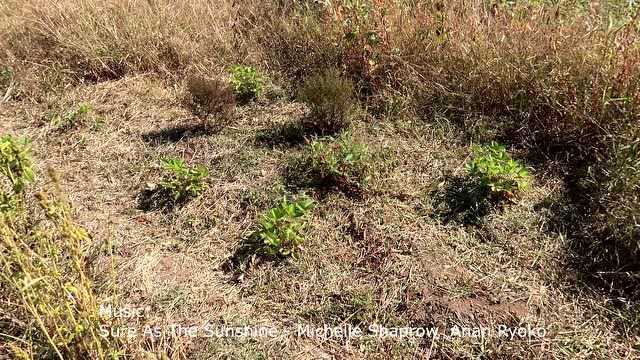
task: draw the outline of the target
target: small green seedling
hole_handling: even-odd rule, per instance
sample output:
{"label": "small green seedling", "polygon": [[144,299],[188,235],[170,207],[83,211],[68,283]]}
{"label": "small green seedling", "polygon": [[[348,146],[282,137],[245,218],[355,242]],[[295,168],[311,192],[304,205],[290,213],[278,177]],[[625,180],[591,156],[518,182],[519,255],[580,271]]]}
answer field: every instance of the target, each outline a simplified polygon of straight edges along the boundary
{"label": "small green seedling", "polygon": [[67,129],[72,127],[83,119],[91,110],[91,105],[84,103],[82,103],[76,108],[68,111],[62,114],[55,114],[51,116],[50,122],[51,126],[55,128],[60,130]]}
{"label": "small green seedling", "polygon": [[284,197],[280,204],[268,211],[263,217],[260,223],[260,228],[256,234],[263,243],[262,249],[267,255],[274,256],[285,256],[294,255],[300,248],[304,240],[302,231],[306,224],[302,219],[314,205],[311,199],[305,198],[291,202]]}
{"label": "small green seedling", "polygon": [[507,152],[505,147],[496,143],[492,143],[487,146],[474,146],[473,151],[473,158],[466,166],[467,171],[471,177],[478,178],[483,186],[489,188],[491,192],[504,195],[511,196],[517,191],[526,190],[529,186],[531,177],[527,168],[512,158]]}
{"label": "small green seedling", "polygon": [[159,183],[159,187],[163,190],[169,193],[176,202],[184,200],[190,197],[196,197],[202,193],[207,186],[205,180],[209,174],[208,168],[202,165],[188,166],[182,159],[170,158],[162,161],[162,167],[170,173]]}
{"label": "small green seedling", "polygon": [[262,78],[255,68],[248,66],[237,65],[231,68],[231,83],[236,95],[240,100],[247,101],[256,98],[261,94],[263,87],[263,80]]}

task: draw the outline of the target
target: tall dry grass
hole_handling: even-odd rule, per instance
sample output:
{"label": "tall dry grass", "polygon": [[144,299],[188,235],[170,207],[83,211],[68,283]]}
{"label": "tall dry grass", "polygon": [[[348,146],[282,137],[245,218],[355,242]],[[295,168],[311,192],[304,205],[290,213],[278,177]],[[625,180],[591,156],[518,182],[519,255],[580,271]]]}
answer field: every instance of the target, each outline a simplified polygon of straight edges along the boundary
{"label": "tall dry grass", "polygon": [[193,67],[207,69],[230,63],[242,55],[243,41],[234,36],[234,30],[237,25],[238,9],[231,1],[204,1],[182,2],[160,1],[86,1],[70,1],[52,2],[39,0],[31,1],[20,1],[10,0],[2,4],[3,38],[2,45],[5,61],[31,67],[39,73],[52,69],[65,75],[73,80],[98,81],[119,78],[125,75],[140,72],[154,72],[171,77],[181,75]]}

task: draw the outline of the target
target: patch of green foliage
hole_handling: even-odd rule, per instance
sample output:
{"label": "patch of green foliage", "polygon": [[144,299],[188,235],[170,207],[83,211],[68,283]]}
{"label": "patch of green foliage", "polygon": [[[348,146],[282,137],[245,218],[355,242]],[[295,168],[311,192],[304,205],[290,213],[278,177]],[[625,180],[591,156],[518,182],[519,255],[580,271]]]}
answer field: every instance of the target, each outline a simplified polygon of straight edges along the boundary
{"label": "patch of green foliage", "polygon": [[203,192],[207,185],[205,181],[209,174],[208,168],[202,165],[188,166],[182,159],[170,158],[162,161],[162,166],[169,173],[159,184],[160,189],[170,194],[174,201],[178,202],[186,199],[190,197],[196,197]]}
{"label": "patch of green foliage", "polygon": [[68,111],[62,114],[53,114],[50,119],[50,123],[52,127],[61,130],[67,129],[72,127],[84,118],[91,110],[91,105],[84,103],[82,103],[76,108]]}
{"label": "patch of green foliage", "polygon": [[236,65],[231,68],[231,84],[239,100],[246,101],[256,98],[261,94],[263,87],[263,81],[262,76],[258,73],[256,69],[250,66]]}
{"label": "patch of green foliage", "polygon": [[4,186],[0,188],[0,213],[11,213],[18,208],[20,201],[19,195],[22,193],[26,185],[34,181],[35,177],[30,153],[29,142],[25,139],[16,139],[9,135],[5,135],[0,138],[0,174],[4,176],[9,185],[10,189],[4,189]]}
{"label": "patch of green foliage", "polygon": [[262,242],[262,250],[266,254],[272,256],[285,256],[294,255],[300,248],[304,240],[302,232],[306,224],[302,219],[314,205],[313,201],[308,198],[303,198],[292,202],[288,201],[285,197],[277,206],[269,210],[263,217],[260,223],[260,228],[255,234]]}
{"label": "patch of green foliage", "polygon": [[470,176],[479,179],[482,186],[488,188],[492,193],[505,194],[512,194],[516,191],[526,190],[529,186],[531,177],[527,168],[512,158],[507,152],[504,146],[493,142],[486,146],[474,146],[473,151],[473,158],[466,164],[466,169]]}
{"label": "patch of green foliage", "polygon": [[350,123],[350,118],[351,112],[354,106],[354,100],[353,96],[354,88],[351,81],[341,76],[339,70],[327,70],[323,72],[309,77],[305,81],[300,91],[299,96],[300,100],[307,104],[311,111],[308,117],[303,119],[303,126],[307,131],[319,134],[327,135],[336,133],[348,127]]}
{"label": "patch of green foliage", "polygon": [[372,157],[366,144],[355,142],[348,132],[337,138],[327,137],[315,140],[307,146],[305,154],[295,165],[295,176],[312,183],[322,186],[337,186],[343,190],[359,190],[365,188],[370,180],[372,165]]}

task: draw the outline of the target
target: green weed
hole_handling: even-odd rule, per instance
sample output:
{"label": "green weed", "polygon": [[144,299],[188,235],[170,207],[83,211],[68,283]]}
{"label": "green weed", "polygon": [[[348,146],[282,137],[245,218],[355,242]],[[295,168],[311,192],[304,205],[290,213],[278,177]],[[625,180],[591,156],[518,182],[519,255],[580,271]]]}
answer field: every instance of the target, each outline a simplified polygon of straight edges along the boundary
{"label": "green weed", "polygon": [[336,186],[344,191],[358,191],[366,188],[371,177],[372,163],[372,157],[366,144],[355,142],[350,134],[346,133],[337,138],[328,137],[315,140],[306,146],[305,153],[301,159],[296,160],[292,166],[292,175],[298,179],[289,179],[295,182],[305,182],[319,186]]}
{"label": "green weed", "polygon": [[34,181],[35,177],[30,153],[29,142],[25,139],[16,139],[9,135],[6,135],[0,138],[0,174],[4,176],[6,180],[10,185],[11,190],[0,189],[0,210],[7,210],[14,207],[10,205],[15,201],[15,196],[23,191],[26,185]]}
{"label": "green weed", "polygon": [[55,128],[59,130],[65,130],[73,127],[84,119],[89,113],[92,110],[90,105],[85,103],[81,103],[78,107],[61,114],[57,113],[50,116],[50,125]]}
{"label": "green weed", "polygon": [[[52,173],[55,192],[49,193],[43,192],[35,195],[41,210],[19,207],[10,212],[0,211],[0,261],[2,268],[0,275],[0,284],[10,315],[3,319],[11,333],[1,335],[8,340],[8,347],[16,358],[26,359],[41,358],[53,359],[78,358],[106,358],[117,359],[122,355],[120,342],[99,336],[100,317],[92,282],[87,273],[83,247],[91,240],[86,230],[75,223],[71,217],[71,207],[63,198],[58,187],[58,183]],[[13,198],[25,195],[25,185],[34,179],[26,141],[18,143],[6,135],[0,142],[2,170],[3,177],[13,184],[14,194],[4,194],[3,197]]]}

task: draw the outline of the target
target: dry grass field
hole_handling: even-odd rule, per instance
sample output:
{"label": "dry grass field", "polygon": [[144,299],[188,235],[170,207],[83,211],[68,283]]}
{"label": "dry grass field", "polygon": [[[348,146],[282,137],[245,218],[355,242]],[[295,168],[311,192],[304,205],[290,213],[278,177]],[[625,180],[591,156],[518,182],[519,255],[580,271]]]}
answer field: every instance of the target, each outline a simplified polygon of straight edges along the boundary
{"label": "dry grass field", "polygon": [[640,358],[640,14],[634,1],[337,0],[333,1],[131,0],[4,0],[0,10],[0,359],[636,359]]}

